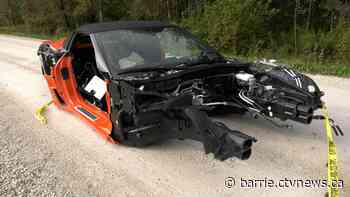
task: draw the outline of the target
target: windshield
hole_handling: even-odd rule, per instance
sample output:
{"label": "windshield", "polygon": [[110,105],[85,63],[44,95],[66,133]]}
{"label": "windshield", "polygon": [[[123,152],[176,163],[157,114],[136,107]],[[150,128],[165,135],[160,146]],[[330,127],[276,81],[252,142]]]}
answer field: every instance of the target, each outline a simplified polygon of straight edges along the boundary
{"label": "windshield", "polygon": [[190,34],[180,28],[172,27],[166,27],[166,28],[126,30],[119,30],[97,33],[95,37],[107,63],[113,70],[118,69],[118,71],[148,68],[157,68],[167,66],[175,66],[192,64],[200,61],[207,52],[213,52],[213,50],[200,43]]}

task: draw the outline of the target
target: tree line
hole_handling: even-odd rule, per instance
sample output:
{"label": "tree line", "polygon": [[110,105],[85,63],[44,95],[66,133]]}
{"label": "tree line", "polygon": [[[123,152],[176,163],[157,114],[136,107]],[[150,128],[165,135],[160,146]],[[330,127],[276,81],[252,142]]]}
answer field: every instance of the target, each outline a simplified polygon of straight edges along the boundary
{"label": "tree line", "polygon": [[190,30],[212,46],[228,54],[247,56],[271,56],[283,58],[293,56],[300,57],[312,62],[345,62],[350,63],[350,0],[50,0],[46,1],[38,0],[0,0],[0,26],[21,27],[27,32],[47,34],[57,34],[70,31],[83,24],[104,21],[127,20],[154,20],[169,21],[180,25]]}

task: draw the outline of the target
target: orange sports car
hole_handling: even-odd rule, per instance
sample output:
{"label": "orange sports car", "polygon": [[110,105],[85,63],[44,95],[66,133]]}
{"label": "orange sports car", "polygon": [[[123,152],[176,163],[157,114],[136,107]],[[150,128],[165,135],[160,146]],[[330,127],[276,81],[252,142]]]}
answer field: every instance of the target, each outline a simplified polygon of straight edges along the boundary
{"label": "orange sports car", "polygon": [[321,107],[321,98],[323,94],[313,80],[302,74],[291,69],[287,66],[277,64],[273,61],[261,61],[249,63],[226,59],[215,50],[200,41],[188,31],[174,25],[155,21],[132,22],[124,21],[83,25],[68,37],[58,41],[44,41],[37,52],[42,61],[42,71],[56,106],[74,114],[93,127],[103,136],[112,142],[141,147],[161,140],[174,139],[190,139],[202,142],[206,153],[213,153],[217,159],[224,160],[231,157],[247,159],[251,156],[251,147],[256,140],[252,137],[229,128],[222,123],[213,120],[206,114],[227,111],[252,114],[276,123],[276,118],[283,120],[288,119],[307,124],[312,121],[314,111]]}

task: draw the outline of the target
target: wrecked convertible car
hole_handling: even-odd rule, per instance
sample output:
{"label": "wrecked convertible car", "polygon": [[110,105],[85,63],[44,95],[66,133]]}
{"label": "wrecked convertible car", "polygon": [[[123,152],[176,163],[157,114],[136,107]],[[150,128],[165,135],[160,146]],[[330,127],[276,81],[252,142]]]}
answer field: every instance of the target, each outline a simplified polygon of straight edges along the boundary
{"label": "wrecked convertible car", "polygon": [[322,106],[321,99],[323,94],[312,79],[283,65],[278,65],[270,61],[260,61],[253,63],[246,63],[235,60],[227,60],[216,51],[200,41],[187,31],[176,26],[159,22],[113,22],[86,25],[81,27],[67,38],[57,41],[44,41],[37,52],[42,61],[42,69],[54,102],[58,108],[71,112],[93,127],[103,136],[111,141],[127,145],[141,147],[163,140],[172,139],[190,139],[202,142],[206,153],[213,153],[217,159],[224,160],[231,157],[246,159],[250,158],[252,145],[256,141],[254,137],[232,129],[208,117],[207,113],[215,113],[223,110],[242,113],[246,112],[273,122],[277,119],[284,120],[288,119],[307,124],[311,123],[314,111]]}

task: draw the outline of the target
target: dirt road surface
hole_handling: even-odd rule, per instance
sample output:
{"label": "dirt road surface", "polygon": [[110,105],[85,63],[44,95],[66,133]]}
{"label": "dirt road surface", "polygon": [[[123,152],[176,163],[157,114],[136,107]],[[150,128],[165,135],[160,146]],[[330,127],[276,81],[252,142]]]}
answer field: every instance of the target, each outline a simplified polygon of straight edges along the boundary
{"label": "dirt road surface", "polygon": [[[293,124],[294,128],[290,129],[277,128],[261,120],[256,120],[248,116],[242,117],[234,114],[216,117],[232,128],[239,130],[257,138],[259,142],[254,145],[252,157],[246,161],[232,159],[222,162],[213,159],[212,155],[205,155],[201,144],[193,141],[170,141],[143,149],[139,149],[110,144],[100,138],[94,131],[72,115],[58,110],[53,105],[48,110],[49,125],[42,126],[33,116],[35,109],[50,99],[46,83],[41,75],[39,63],[36,53],[40,40],[0,35],[0,196],[133,196],[137,197],[148,196],[228,196],[291,196],[323,197],[327,188],[311,187],[294,187],[263,187],[246,188],[243,179],[272,180],[276,183],[280,180],[290,179],[307,181],[309,179],[327,179],[327,149],[325,132],[321,121],[315,121],[310,125]],[[331,116],[339,122],[345,133],[345,137],[336,137],[340,169],[340,178],[345,182],[345,187],[342,191],[342,196],[350,196],[350,127],[350,80],[332,77],[312,76],[326,93],[324,99],[328,105]],[[237,184],[230,188],[224,187],[227,176],[235,178]]]}

